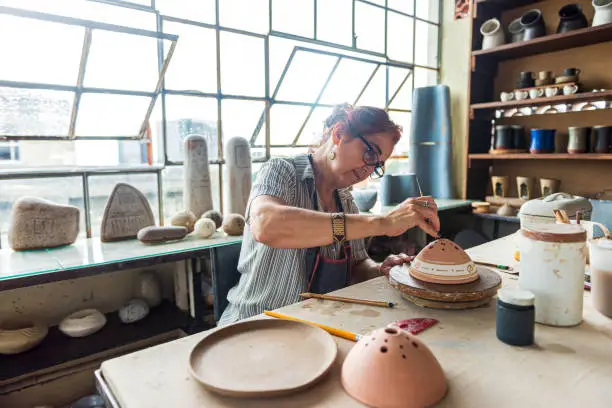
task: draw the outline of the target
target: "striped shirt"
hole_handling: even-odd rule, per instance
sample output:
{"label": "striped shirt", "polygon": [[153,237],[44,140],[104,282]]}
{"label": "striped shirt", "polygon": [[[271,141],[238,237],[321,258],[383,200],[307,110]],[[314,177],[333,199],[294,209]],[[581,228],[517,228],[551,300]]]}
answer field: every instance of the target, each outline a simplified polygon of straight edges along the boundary
{"label": "striped shirt", "polygon": [[[313,169],[306,153],[290,158],[274,158],[265,163],[259,172],[252,187],[246,211],[247,221],[244,230],[238,268],[241,275],[238,284],[229,291],[227,298],[229,303],[217,325],[223,326],[245,318],[294,303],[300,300],[299,294],[306,291],[311,272],[306,267],[306,248],[294,249],[273,248],[256,241],[253,237],[250,229],[248,216],[251,202],[258,196],[265,195],[277,197],[290,206],[312,210],[316,209],[314,199],[316,190]],[[345,213],[359,213],[349,189],[342,189],[338,191]],[[350,241],[353,261],[359,261],[368,257],[363,239]],[[340,258],[342,254],[340,243],[321,247],[321,255],[335,259]]]}

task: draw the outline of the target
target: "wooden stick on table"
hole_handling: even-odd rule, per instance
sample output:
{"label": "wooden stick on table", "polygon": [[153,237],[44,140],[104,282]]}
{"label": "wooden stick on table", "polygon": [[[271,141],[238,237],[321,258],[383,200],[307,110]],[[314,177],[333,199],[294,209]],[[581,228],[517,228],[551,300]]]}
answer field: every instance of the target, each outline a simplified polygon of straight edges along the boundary
{"label": "wooden stick on table", "polygon": [[299,295],[304,299],[314,298],[326,300],[330,300],[350,303],[354,303],[367,305],[392,308],[394,305],[392,302],[376,301],[361,299],[341,297],[329,295],[320,294],[312,293],[303,293]]}

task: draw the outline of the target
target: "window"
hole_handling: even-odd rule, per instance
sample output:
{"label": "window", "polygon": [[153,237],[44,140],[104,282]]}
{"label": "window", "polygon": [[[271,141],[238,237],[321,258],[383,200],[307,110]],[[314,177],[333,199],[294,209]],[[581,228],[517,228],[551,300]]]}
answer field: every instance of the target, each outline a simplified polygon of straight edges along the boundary
{"label": "window", "polygon": [[258,164],[273,156],[286,156],[305,150],[319,140],[324,120],[335,104],[345,102],[383,107],[405,128],[396,153],[408,151],[413,87],[435,84],[438,80],[440,0],[178,0],[4,0],[0,9],[0,43],[5,57],[0,67],[0,157],[0,236],[5,240],[11,205],[20,193],[6,193],[7,189],[22,186],[28,194],[54,200],[58,191],[50,180],[70,180],[69,201],[79,203],[85,211],[82,234],[97,237],[105,198],[113,185],[121,180],[136,185],[149,199],[159,221],[167,220],[182,207],[183,139],[190,134],[202,134],[207,140],[215,208],[223,209],[223,189],[224,143],[231,137],[242,136],[251,142],[253,161]]}

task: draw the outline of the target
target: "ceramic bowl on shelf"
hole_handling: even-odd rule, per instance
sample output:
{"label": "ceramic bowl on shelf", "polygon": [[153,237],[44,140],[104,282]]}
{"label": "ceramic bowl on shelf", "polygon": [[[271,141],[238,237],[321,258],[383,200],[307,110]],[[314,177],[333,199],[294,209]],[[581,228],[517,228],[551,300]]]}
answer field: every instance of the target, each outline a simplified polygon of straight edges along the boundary
{"label": "ceramic bowl on shelf", "polygon": [[47,327],[32,321],[21,321],[17,322],[5,322],[0,325],[0,354],[18,354],[29,350],[41,343],[48,333]]}
{"label": "ceramic bowl on shelf", "polygon": [[563,75],[561,76],[557,76],[555,79],[555,83],[558,84],[569,83],[573,82],[577,82],[577,77],[576,75],[572,76],[567,75]]}

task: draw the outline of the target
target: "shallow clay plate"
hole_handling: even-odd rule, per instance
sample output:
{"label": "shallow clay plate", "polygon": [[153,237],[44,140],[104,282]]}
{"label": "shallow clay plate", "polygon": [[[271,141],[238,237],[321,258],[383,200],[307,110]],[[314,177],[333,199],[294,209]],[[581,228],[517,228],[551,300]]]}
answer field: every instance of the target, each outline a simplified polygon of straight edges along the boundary
{"label": "shallow clay plate", "polygon": [[272,319],[258,319],[234,324],[220,329],[207,336],[196,345],[190,354],[189,367],[192,376],[208,389],[224,395],[239,397],[265,397],[282,395],[303,389],[313,384],[329,370],[337,355],[337,346],[330,334],[315,326],[293,321]]}

